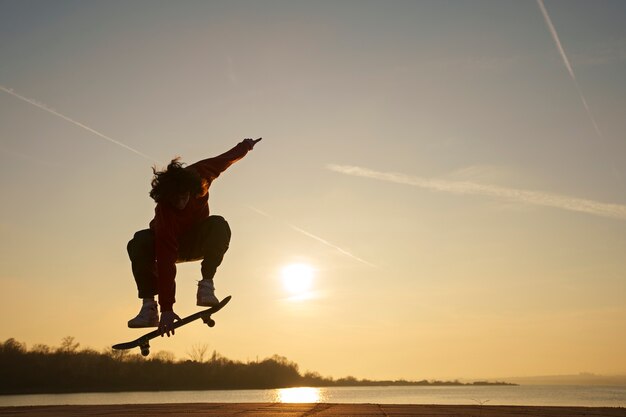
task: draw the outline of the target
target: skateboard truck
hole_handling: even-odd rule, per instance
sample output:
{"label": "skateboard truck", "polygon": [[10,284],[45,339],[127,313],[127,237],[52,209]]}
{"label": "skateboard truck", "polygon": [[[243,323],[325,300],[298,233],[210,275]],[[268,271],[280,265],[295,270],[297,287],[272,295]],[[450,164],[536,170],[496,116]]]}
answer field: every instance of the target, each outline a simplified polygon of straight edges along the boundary
{"label": "skateboard truck", "polygon": [[211,328],[215,326],[216,322],[212,319],[210,314],[209,314],[201,317],[203,322],[209,326]]}
{"label": "skateboard truck", "polygon": [[139,346],[141,353],[142,356],[148,356],[150,352],[150,347],[149,340],[144,340],[139,343]]}

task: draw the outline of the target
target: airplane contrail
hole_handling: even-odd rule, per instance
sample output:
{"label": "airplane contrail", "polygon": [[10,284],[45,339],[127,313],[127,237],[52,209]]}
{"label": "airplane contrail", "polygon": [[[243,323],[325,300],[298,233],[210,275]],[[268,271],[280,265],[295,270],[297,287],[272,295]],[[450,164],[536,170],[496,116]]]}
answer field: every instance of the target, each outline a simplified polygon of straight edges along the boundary
{"label": "airplane contrail", "polygon": [[577,80],[572,66],[566,54],[557,32],[555,28],[544,4],[543,0],[537,0],[537,3],[542,13],[547,26],[550,32],[567,70],[571,78],[574,83],[583,105],[589,117],[598,136],[603,138],[603,135],[594,117]]}
{"label": "airplane contrail", "polygon": [[410,176],[404,174],[392,172],[381,172],[355,166],[335,165],[330,164],[325,168],[342,174],[373,179],[412,186],[437,191],[463,195],[479,195],[498,198],[510,201],[533,205],[550,207],[577,212],[581,212],[598,216],[626,220],[626,205],[607,203],[538,191],[509,188],[463,181],[456,181]]}
{"label": "airplane contrail", "polygon": [[66,121],[86,130],[104,139],[130,151],[142,157],[155,162],[161,162],[154,158],[139,151],[102,133],[71,118],[56,111],[50,107],[42,103],[19,94],[12,89],[0,85],[0,90],[1,90],[17,98],[43,110],[56,116],[61,118]]}
{"label": "airplane contrail", "polygon": [[[322,238],[311,233],[292,224],[287,222],[282,222],[287,226],[292,229],[327,246],[330,247],[347,256],[362,263],[371,267],[377,268],[377,266],[341,248]],[[252,210],[263,216],[273,219],[273,217],[266,213],[252,206],[247,206]]]}
{"label": "airplane contrail", "polygon": [[572,67],[562,45],[560,39],[542,0],[537,0],[538,5],[543,15],[545,21],[556,45],[558,50],[569,73],[572,79],[576,82],[576,78]]}

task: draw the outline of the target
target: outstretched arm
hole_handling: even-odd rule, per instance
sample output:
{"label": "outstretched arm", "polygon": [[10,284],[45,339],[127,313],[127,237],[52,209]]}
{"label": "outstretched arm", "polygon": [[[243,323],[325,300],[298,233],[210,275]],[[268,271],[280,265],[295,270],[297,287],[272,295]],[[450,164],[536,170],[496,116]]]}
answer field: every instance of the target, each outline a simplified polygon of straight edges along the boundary
{"label": "outstretched arm", "polygon": [[210,182],[216,178],[231,165],[245,156],[262,138],[254,139],[247,138],[228,151],[218,156],[202,160],[191,165],[189,167],[194,169],[204,178]]}

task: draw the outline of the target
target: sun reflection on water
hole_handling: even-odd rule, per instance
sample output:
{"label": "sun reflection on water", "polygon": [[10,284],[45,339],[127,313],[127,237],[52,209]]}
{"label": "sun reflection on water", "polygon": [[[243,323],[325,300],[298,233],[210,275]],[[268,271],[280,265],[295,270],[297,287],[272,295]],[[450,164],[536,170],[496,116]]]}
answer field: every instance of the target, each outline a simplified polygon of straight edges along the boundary
{"label": "sun reflection on water", "polygon": [[293,388],[277,389],[276,391],[277,401],[281,403],[319,403],[322,399],[321,391],[319,388],[305,387],[299,387],[297,388]]}

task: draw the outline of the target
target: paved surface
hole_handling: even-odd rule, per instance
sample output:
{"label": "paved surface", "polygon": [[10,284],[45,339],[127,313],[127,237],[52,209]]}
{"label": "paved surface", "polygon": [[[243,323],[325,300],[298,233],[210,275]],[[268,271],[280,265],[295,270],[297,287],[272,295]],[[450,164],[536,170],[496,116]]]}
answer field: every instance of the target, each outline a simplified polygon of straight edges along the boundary
{"label": "paved surface", "polygon": [[0,416],[43,417],[82,417],[103,416],[112,417],[117,416],[140,417],[165,416],[228,417],[232,416],[245,417],[350,417],[354,416],[377,417],[413,416],[426,417],[581,417],[626,417],[626,408],[554,407],[496,406],[416,405],[341,404],[303,404],[261,403],[229,404],[207,403],[209,404],[144,404],[122,405],[84,405],[62,406],[10,407],[0,407]]}

